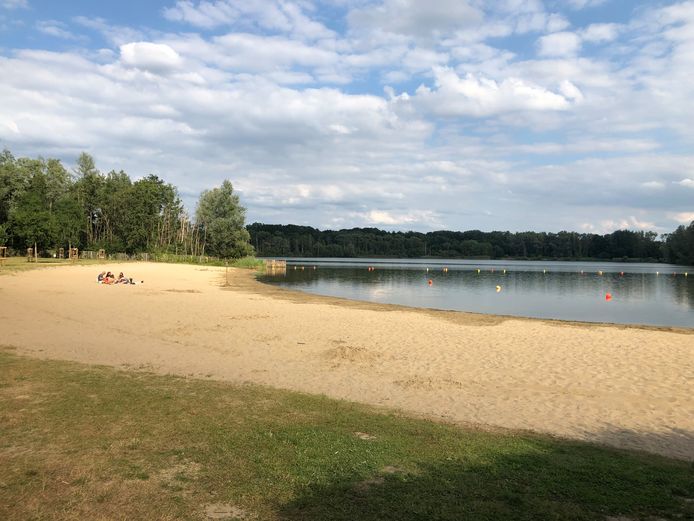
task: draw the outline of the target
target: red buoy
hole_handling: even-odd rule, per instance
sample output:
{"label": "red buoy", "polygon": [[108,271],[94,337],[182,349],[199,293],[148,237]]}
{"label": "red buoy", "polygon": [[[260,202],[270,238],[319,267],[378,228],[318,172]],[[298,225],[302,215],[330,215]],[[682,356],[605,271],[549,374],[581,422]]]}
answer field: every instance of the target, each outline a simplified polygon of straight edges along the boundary
{"label": "red buoy", "polygon": [[610,301],[612,298],[612,297],[611,293],[606,293],[605,298],[606,301]]}
{"label": "red buoy", "polygon": [[428,284],[429,286],[433,285],[433,280],[431,279],[428,280]]}

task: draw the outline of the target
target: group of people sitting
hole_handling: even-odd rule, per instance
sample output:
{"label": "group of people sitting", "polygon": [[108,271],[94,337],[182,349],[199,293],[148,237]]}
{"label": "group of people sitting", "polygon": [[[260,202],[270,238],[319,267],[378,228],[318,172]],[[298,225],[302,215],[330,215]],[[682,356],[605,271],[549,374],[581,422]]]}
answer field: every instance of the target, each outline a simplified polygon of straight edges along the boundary
{"label": "group of people sitting", "polygon": [[[96,281],[100,284],[137,284],[139,281],[135,281],[131,278],[126,277],[122,271],[117,278],[112,272],[108,271],[109,272],[104,271],[99,274]],[[143,283],[140,280],[139,283]]]}

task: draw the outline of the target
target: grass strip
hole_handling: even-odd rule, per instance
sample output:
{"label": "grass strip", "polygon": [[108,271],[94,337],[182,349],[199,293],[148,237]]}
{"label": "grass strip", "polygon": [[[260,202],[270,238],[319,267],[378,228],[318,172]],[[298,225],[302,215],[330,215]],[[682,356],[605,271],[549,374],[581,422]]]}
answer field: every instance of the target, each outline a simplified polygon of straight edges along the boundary
{"label": "grass strip", "polygon": [[144,519],[331,520],[534,520],[651,519],[693,519],[694,469],[689,463],[530,434],[503,434],[467,430],[322,397],[252,386],[122,371],[104,367],[17,357],[8,349],[0,350],[0,520]]}

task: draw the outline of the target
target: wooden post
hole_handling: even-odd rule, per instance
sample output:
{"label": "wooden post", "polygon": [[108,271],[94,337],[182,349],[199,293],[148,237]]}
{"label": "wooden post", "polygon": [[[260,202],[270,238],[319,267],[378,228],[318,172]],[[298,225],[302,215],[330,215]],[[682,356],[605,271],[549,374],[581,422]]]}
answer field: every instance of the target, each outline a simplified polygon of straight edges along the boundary
{"label": "wooden post", "polygon": [[37,263],[37,244],[35,241],[34,248],[34,262]]}

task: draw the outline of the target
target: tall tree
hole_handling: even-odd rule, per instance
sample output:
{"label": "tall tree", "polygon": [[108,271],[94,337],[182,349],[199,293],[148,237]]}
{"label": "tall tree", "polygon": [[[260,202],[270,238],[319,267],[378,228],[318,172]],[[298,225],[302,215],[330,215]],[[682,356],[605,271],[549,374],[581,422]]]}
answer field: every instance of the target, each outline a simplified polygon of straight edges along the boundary
{"label": "tall tree", "polygon": [[9,222],[13,233],[19,243],[20,247],[32,247],[36,244],[39,249],[55,246],[55,220],[50,208],[48,200],[48,186],[46,176],[43,172],[37,170],[31,178],[27,189],[17,198],[16,205],[11,209]]}
{"label": "tall tree", "polygon": [[100,197],[104,180],[96,168],[93,157],[88,154],[83,152],[78,159],[75,171],[77,178],[75,185],[78,203],[82,207],[83,218],[85,222],[86,242],[89,246],[96,244],[99,238],[98,234],[101,214],[100,203]]}
{"label": "tall tree", "polygon": [[201,194],[196,211],[196,220],[203,233],[208,254],[226,258],[239,258],[253,253],[253,249],[250,243],[250,235],[244,226],[245,216],[245,208],[240,205],[239,197],[234,191],[231,181],[225,180],[220,187],[205,191]]}

